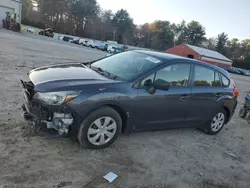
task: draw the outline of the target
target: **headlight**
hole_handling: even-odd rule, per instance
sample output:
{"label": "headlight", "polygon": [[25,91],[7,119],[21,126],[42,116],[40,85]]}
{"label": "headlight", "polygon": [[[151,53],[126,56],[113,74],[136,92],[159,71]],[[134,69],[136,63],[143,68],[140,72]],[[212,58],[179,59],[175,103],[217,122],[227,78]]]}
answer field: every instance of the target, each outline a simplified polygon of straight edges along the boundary
{"label": "headlight", "polygon": [[72,100],[78,96],[80,94],[77,92],[64,91],[62,92],[49,92],[41,93],[43,92],[38,92],[34,95],[34,99],[38,100],[46,104],[51,105],[60,105],[60,104],[68,102]]}

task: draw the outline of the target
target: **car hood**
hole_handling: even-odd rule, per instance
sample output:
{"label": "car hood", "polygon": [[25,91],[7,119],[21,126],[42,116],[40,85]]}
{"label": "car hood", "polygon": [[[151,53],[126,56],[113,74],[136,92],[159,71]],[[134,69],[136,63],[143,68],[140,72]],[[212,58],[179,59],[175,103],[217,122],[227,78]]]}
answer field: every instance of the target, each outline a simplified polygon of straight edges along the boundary
{"label": "car hood", "polygon": [[69,64],[55,65],[43,67],[32,70],[29,74],[30,79],[34,85],[43,84],[43,83],[59,81],[84,81],[82,80],[91,81],[97,80],[101,81],[105,81],[109,80],[109,79],[101,75],[89,68],[79,63],[80,64]]}

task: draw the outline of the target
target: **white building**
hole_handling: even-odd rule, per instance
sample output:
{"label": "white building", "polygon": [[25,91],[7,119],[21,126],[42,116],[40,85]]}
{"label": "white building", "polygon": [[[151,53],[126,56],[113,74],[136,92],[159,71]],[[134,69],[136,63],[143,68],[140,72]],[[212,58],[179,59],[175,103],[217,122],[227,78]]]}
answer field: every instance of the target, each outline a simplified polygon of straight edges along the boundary
{"label": "white building", "polygon": [[0,0],[0,29],[2,26],[2,20],[5,19],[6,16],[6,12],[15,13],[17,14],[17,22],[20,23],[21,23],[21,12],[22,4],[21,0]]}

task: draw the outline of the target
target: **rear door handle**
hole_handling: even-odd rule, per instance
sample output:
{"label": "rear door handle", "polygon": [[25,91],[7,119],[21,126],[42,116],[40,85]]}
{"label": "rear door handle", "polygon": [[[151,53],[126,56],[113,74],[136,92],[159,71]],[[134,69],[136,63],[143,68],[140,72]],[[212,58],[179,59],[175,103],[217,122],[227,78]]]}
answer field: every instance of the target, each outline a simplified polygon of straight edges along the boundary
{"label": "rear door handle", "polygon": [[187,100],[188,96],[187,94],[184,94],[180,96],[180,100],[183,101]]}

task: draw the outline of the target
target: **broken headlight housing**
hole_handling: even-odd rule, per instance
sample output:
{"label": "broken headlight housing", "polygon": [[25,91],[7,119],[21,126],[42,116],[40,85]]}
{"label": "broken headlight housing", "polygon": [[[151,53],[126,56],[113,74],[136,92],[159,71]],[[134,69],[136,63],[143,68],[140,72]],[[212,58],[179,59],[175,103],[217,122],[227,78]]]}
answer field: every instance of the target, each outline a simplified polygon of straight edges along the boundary
{"label": "broken headlight housing", "polygon": [[72,100],[78,96],[79,94],[79,92],[65,91],[61,91],[63,92],[38,92],[34,95],[34,99],[40,101],[45,104],[50,105],[60,105],[60,104],[68,102]]}

